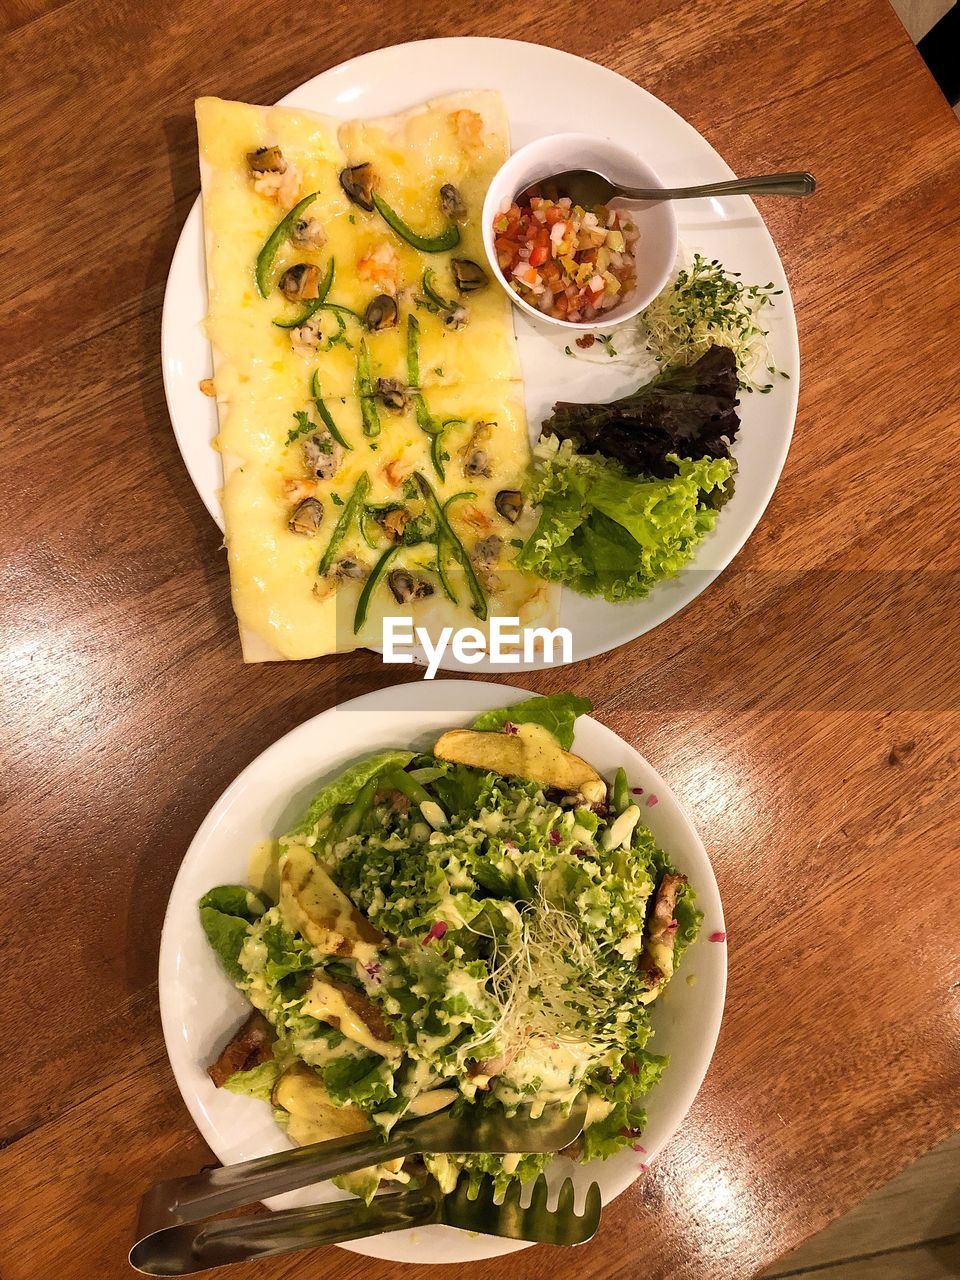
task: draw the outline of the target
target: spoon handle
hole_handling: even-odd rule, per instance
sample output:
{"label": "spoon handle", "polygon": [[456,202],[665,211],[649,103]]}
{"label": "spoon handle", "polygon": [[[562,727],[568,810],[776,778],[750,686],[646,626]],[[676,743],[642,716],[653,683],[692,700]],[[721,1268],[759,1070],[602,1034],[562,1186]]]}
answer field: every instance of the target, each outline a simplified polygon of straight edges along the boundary
{"label": "spoon handle", "polygon": [[816,179],[808,172],[790,172],[733,179],[695,186],[656,190],[621,187],[624,194],[630,198],[643,199],[680,199],[737,194],[792,196],[805,196],[813,193],[816,187]]}

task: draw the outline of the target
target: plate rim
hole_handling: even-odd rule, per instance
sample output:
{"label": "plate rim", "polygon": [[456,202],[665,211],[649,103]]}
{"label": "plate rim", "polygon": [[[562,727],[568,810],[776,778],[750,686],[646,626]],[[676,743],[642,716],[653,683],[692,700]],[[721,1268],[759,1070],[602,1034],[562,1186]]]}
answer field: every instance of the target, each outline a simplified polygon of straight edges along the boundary
{"label": "plate rim", "polygon": [[[753,486],[751,509],[742,519],[738,534],[713,564],[703,568],[686,565],[702,579],[680,602],[664,603],[630,624],[630,635],[611,646],[600,636],[579,645],[574,635],[574,663],[597,657],[633,642],[686,610],[725,572],[744,549],[767,510],[779,484],[795,433],[801,377],[799,334],[790,283],[774,239],[752,198],[738,195],[741,207],[748,208],[757,225],[751,228],[779,266],[783,289],[778,305],[791,371],[782,423],[782,437],[774,456]],[[684,129],[693,132],[728,177],[737,176],[710,141],[696,127],[649,90],[610,67],[550,45],[504,37],[468,35],[433,37],[387,45],[358,54],[318,73],[281,96],[275,105],[305,105],[297,101],[323,79],[348,78],[361,65],[396,56],[462,46],[521,48],[569,65],[575,64],[617,79],[667,112]],[[219,488],[208,494],[186,446],[187,431],[175,407],[173,360],[174,300],[175,275],[182,256],[185,261],[202,240],[202,196],[198,194],[186,217],[171,258],[164,289],[161,323],[161,371],[168,415],[182,461],[199,498],[218,527],[224,531]],[[447,652],[439,667],[447,671],[502,670],[487,660],[470,668],[458,665]],[[588,609],[598,601],[563,587],[560,603],[576,599],[577,607]],[[546,669],[558,664],[537,661],[509,665],[509,674]],[[656,599],[656,593],[682,580],[682,576],[656,585],[651,595],[633,605]]]}
{"label": "plate rim", "polygon": [[[259,752],[226,786],[205,815],[184,854],[170,890],[161,931],[158,964],[158,999],[166,1056],[180,1096],[200,1137],[219,1155],[209,1136],[214,1126],[207,1119],[201,1099],[181,1083],[174,1045],[183,1044],[182,1025],[172,999],[178,967],[179,898],[187,891],[179,885],[188,882],[193,865],[251,779],[269,755],[281,756],[290,739],[340,711],[363,711],[402,697],[406,686],[395,684],[337,703],[294,726]],[[655,1159],[664,1146],[671,1142],[687,1118],[713,1060],[725,1008],[728,973],[728,946],[716,947],[717,995],[699,1029],[700,1065],[689,1077],[680,1098],[679,1118],[654,1153],[644,1156],[644,1165]],[[667,798],[689,841],[702,859],[708,879],[698,882],[697,893],[714,898],[710,916],[718,928],[725,930],[723,904],[712,862],[696,827],[659,771],[629,742],[593,715],[579,717],[614,738],[627,759],[637,758],[656,779],[658,797]],[[448,701],[462,691],[466,697],[501,706],[526,697],[543,696],[531,690],[497,681],[456,679],[437,682],[430,687],[427,703],[405,709],[409,717],[444,713]],[[350,1251],[376,1257],[382,1256],[372,1251],[382,1235],[342,1245]],[[528,1247],[526,1242],[498,1241],[500,1252],[479,1254],[474,1261]],[[632,1179],[605,1202],[610,1203],[642,1175],[639,1165]],[[404,711],[403,707],[388,706],[381,710]],[[490,694],[485,700],[478,687]],[[183,1056],[195,1060],[187,1049]],[[486,1243],[493,1237],[479,1237]],[[700,943],[708,941],[702,933]]]}

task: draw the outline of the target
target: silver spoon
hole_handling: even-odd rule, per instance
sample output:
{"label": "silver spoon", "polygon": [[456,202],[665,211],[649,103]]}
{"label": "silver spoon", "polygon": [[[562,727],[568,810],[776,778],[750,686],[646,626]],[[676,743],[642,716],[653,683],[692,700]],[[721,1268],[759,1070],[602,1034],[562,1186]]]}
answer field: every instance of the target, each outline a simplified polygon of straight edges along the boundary
{"label": "silver spoon", "polygon": [[792,196],[804,196],[812,194],[817,186],[814,176],[808,172],[794,172],[754,176],[679,188],[636,188],[615,183],[600,173],[585,169],[574,169],[550,176],[528,185],[514,200],[519,200],[535,189],[551,200],[564,195],[585,207],[607,203],[616,197],[644,201],[655,201],[738,194]]}

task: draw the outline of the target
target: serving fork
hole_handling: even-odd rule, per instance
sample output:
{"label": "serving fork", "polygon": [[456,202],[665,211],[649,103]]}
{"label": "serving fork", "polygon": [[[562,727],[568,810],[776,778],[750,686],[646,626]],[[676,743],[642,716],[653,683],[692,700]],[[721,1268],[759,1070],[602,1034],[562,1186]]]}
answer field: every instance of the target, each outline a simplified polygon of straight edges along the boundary
{"label": "serving fork", "polygon": [[429,1223],[441,1223],[496,1235],[569,1245],[590,1239],[599,1223],[599,1187],[591,1185],[583,1215],[573,1214],[574,1189],[569,1179],[564,1184],[555,1210],[547,1209],[547,1184],[538,1178],[529,1207],[520,1206],[521,1187],[512,1186],[500,1204],[495,1203],[491,1182],[472,1199],[465,1182],[446,1197],[432,1181],[421,1187],[376,1197],[369,1207],[358,1200],[283,1211],[264,1216],[201,1222],[212,1215],[364,1167],[421,1153],[512,1153],[555,1152],[569,1145],[582,1132],[587,1106],[580,1099],[566,1116],[559,1107],[548,1108],[536,1119],[520,1116],[509,1118],[475,1107],[456,1117],[440,1113],[397,1125],[386,1142],[373,1133],[353,1134],[160,1183],[143,1197],[130,1264],[148,1275],[181,1275],[235,1261],[338,1242]]}

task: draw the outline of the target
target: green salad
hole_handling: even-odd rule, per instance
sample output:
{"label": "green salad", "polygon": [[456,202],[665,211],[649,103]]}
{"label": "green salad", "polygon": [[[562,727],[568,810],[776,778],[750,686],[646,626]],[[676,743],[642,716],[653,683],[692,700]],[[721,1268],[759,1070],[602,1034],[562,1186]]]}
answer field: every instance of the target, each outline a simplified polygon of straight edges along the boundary
{"label": "green salad", "polygon": [[[569,1108],[582,1093],[589,1102],[581,1158],[606,1157],[638,1140],[645,1125],[644,1097],[663,1072],[667,1060],[649,1051],[650,1010],[699,930],[694,893],[642,822],[644,796],[632,792],[621,770],[612,787],[570,750],[576,716],[591,708],[586,700],[559,694],[481,715],[471,728],[443,734],[430,753],[386,750],[353,765],[316,795],[299,823],[270,850],[257,884],[214,888],[199,902],[202,925],[226,972],[256,1010],[208,1070],[217,1085],[273,1103],[275,1119],[298,1144],[372,1128],[385,1136],[400,1119],[450,1107],[529,1108],[534,1116],[553,1103]],[[369,1200],[384,1179],[405,1180],[427,1172],[449,1191],[463,1172],[473,1181],[490,1174],[498,1186],[534,1177],[551,1156],[425,1156],[416,1162],[386,1164],[345,1178],[339,1184]]]}

